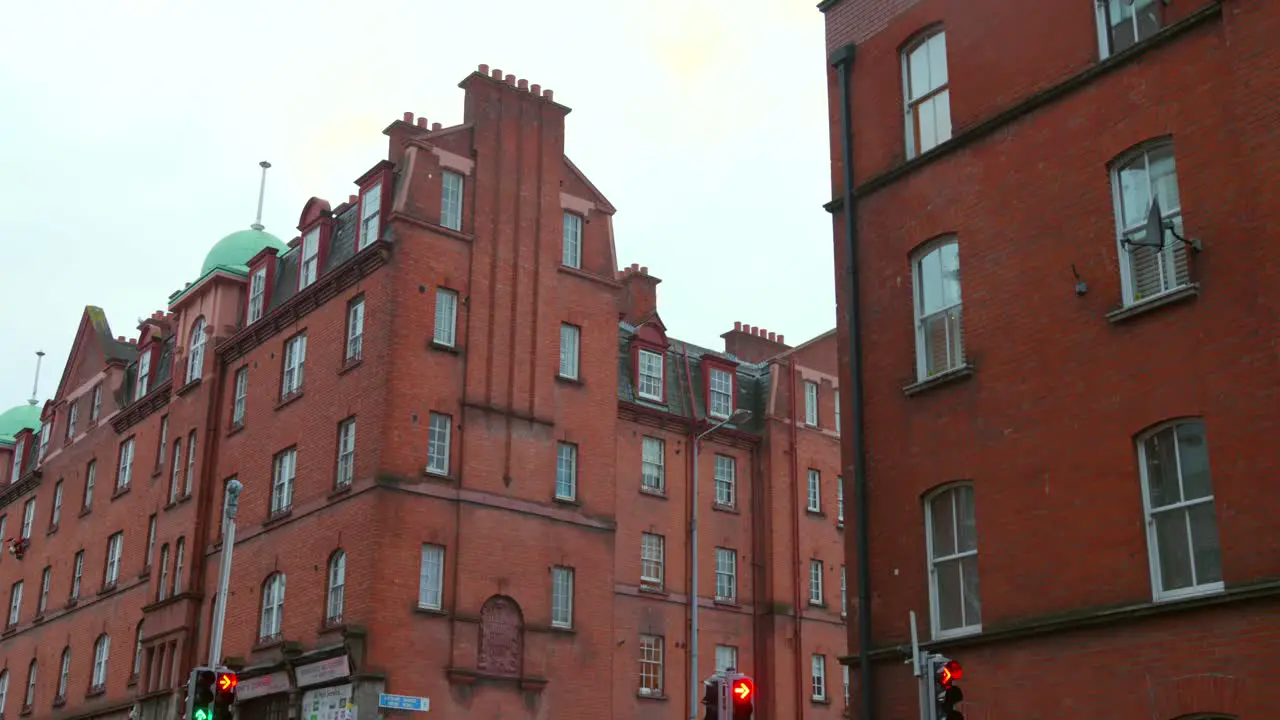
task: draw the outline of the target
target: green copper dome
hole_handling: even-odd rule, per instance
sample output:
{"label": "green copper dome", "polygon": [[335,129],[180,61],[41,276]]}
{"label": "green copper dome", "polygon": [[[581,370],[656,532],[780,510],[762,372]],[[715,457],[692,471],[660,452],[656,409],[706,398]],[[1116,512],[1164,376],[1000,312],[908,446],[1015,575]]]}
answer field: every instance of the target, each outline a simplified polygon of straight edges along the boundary
{"label": "green copper dome", "polygon": [[0,442],[10,443],[14,442],[14,436],[22,430],[28,428],[34,430],[40,429],[41,424],[40,420],[41,410],[38,405],[24,404],[12,408],[0,415]]}
{"label": "green copper dome", "polygon": [[218,241],[207,254],[201,269],[202,277],[216,267],[223,266],[240,269],[244,269],[250,259],[266,247],[275,247],[281,254],[287,250],[287,245],[275,236],[258,229],[247,229],[230,234]]}

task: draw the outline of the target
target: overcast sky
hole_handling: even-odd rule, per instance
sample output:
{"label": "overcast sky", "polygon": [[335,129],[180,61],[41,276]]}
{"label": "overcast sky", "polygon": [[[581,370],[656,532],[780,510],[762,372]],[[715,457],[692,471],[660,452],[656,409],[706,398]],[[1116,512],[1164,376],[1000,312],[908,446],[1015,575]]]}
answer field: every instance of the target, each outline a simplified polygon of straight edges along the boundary
{"label": "overcast sky", "polygon": [[195,278],[211,244],[254,221],[260,159],[272,161],[264,217],[265,229],[289,241],[303,204],[313,194],[336,205],[354,191],[353,180],[387,154],[383,129],[407,110],[449,126],[462,120],[462,79],[482,62],[555,90],[556,100],[574,109],[567,121],[566,152],[616,206],[615,233],[619,264],[641,263],[659,278],[659,309],[673,336],[717,348],[735,319],[784,333],[793,345],[835,325],[830,219],[820,206],[829,196],[823,25],[814,0],[651,0],[619,3],[577,0],[327,2],[130,0],[63,0],[51,3],[9,3],[0,30],[0,198],[0,411],[30,397],[36,349],[47,352],[38,395],[43,400],[55,393],[84,305],[104,307],[115,335],[137,336],[137,319],[166,308],[169,294]]}

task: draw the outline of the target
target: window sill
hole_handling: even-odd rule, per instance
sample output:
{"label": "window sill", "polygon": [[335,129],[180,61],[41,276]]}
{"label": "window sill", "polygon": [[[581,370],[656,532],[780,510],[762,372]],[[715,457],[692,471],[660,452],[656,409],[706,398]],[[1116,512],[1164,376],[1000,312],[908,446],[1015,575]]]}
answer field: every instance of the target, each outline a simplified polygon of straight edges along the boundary
{"label": "window sill", "polygon": [[149,578],[152,570],[152,565],[146,565],[137,577],[140,580],[144,580]]}
{"label": "window sill", "polygon": [[637,391],[636,392],[635,397],[641,401],[666,407],[668,403],[664,397],[653,397],[644,395]]}
{"label": "window sill", "polygon": [[110,499],[113,502],[118,499],[126,495],[130,492],[131,486],[126,485],[126,486],[117,489],[113,494]]}
{"label": "window sill", "polygon": [[6,638],[15,634],[18,629],[18,625],[9,625],[0,633],[0,637]]}
{"label": "window sill", "polygon": [[78,597],[72,597],[67,600],[65,605],[65,609],[71,609],[77,606],[79,601]]}
{"label": "window sill", "polygon": [[175,391],[174,395],[180,397],[191,391],[202,383],[202,378],[198,377],[180,387]]}
{"label": "window sill", "polygon": [[943,641],[976,636],[982,634],[982,625],[977,625],[936,632],[930,638],[934,641]]}
{"label": "window sill", "polygon": [[555,377],[556,382],[570,386],[579,387],[584,387],[584,382],[581,377],[569,377],[558,374]]}
{"label": "window sill", "polygon": [[558,625],[552,625],[548,626],[548,632],[571,636],[576,635],[576,631],[572,626]]}
{"label": "window sill", "polygon": [[808,602],[808,607],[818,609],[827,609],[827,604],[825,600],[817,601],[810,599]]}
{"label": "window sill", "polygon": [[45,617],[45,613],[42,611],[34,615],[32,619],[32,625],[37,625],[44,621]]}
{"label": "window sill", "polygon": [[661,585],[652,584],[642,580],[638,587],[638,591],[643,594],[647,594],[661,596],[668,596],[669,592]]}
{"label": "window sill", "polygon": [[581,502],[575,498],[568,498],[556,496],[551,499],[555,504],[577,507],[581,507]]}
{"label": "window sill", "polygon": [[436,617],[447,617],[447,612],[442,608],[436,608],[423,606],[419,604],[414,604],[413,611],[418,614]]}
{"label": "window sill", "polygon": [[1157,595],[1153,599],[1154,604],[1162,605],[1222,594],[1225,590],[1225,583],[1217,582]]}
{"label": "window sill", "polygon": [[232,436],[244,430],[245,425],[243,421],[238,422],[234,422],[230,425],[225,434],[226,438]]}
{"label": "window sill", "polygon": [[717,597],[713,599],[713,605],[720,607],[726,608],[739,609],[741,606],[736,598],[725,598]]}
{"label": "window sill", "polygon": [[663,693],[659,693],[645,692],[637,690],[636,696],[638,699],[652,701],[666,701],[669,699],[667,695]]}
{"label": "window sill", "polygon": [[136,673],[131,673],[127,681],[127,687],[135,687],[137,684],[140,676]]}
{"label": "window sill", "polygon": [[823,706],[829,706],[831,703],[830,699],[825,697],[813,697],[811,696],[810,700],[811,704]]}
{"label": "window sill", "polygon": [[342,615],[332,618],[327,618],[323,620],[318,631],[321,634],[337,632],[341,632],[346,630],[346,624]]}
{"label": "window sill", "polygon": [[19,712],[20,717],[24,717],[32,715],[34,710],[33,706],[29,705],[25,705],[21,707],[20,714]]}
{"label": "window sill", "polygon": [[57,532],[60,526],[56,523],[54,523],[46,530],[46,535],[51,535]]}
{"label": "window sill", "polygon": [[104,596],[112,594],[118,589],[118,585],[117,581],[112,581],[104,585],[97,593],[100,596]]}
{"label": "window sill", "polygon": [[284,645],[285,641],[282,634],[276,634],[264,637],[260,637],[251,649],[253,653],[264,652]]}
{"label": "window sill", "polygon": [[639,493],[647,496],[665,500],[669,498],[664,490],[646,487],[642,485],[639,489]]}
{"label": "window sill", "polygon": [[817,518],[825,518],[826,516],[824,512],[820,509],[816,509],[811,507],[806,507],[806,515],[810,517]]}
{"label": "window sill", "polygon": [[427,342],[427,348],[431,350],[442,352],[455,355],[460,355],[460,349],[455,345],[450,345],[444,344],[432,339]]}
{"label": "window sill", "polygon": [[105,684],[92,686],[86,691],[85,697],[88,698],[99,696],[105,694],[106,689]]}
{"label": "window sill", "polygon": [[290,506],[271,513],[261,525],[265,528],[278,524],[292,515],[292,507]]}
{"label": "window sill", "polygon": [[974,374],[975,368],[970,362],[965,365],[937,374],[929,378],[904,386],[901,391],[908,397],[912,397],[938,387],[969,378]]}
{"label": "window sill", "polygon": [[82,509],[78,514],[78,518],[83,518],[89,515],[92,511],[92,506],[87,506],[82,508]]}
{"label": "window sill", "polygon": [[58,695],[53,698],[52,705],[54,708],[61,707],[66,704],[66,695]]}
{"label": "window sill", "polygon": [[352,488],[352,482],[349,481],[337,486],[328,493],[326,497],[330,500],[338,498],[351,492]]}
{"label": "window sill", "polygon": [[283,396],[279,399],[273,409],[277,411],[294,402],[301,398],[303,395],[303,390],[300,388],[291,393]]}
{"label": "window sill", "polygon": [[740,514],[740,512],[735,505],[728,505],[720,503],[712,503],[712,511],[722,512],[732,514]]}
{"label": "window sill", "polygon": [[342,366],[338,371],[338,375],[344,375],[352,371],[361,366],[363,358],[361,356],[345,360]]}
{"label": "window sill", "polygon": [[1200,293],[1200,283],[1191,283],[1174,290],[1161,293],[1135,302],[1108,312],[1105,316],[1108,322],[1114,324],[1149,313],[1164,307],[1189,301],[1198,297]]}
{"label": "window sill", "polygon": [[445,472],[436,471],[429,468],[423,468],[423,474],[425,478],[452,483],[455,482],[455,478]]}
{"label": "window sill", "polygon": [[153,481],[161,476],[163,469],[162,467],[158,467],[153,470],[150,477]]}

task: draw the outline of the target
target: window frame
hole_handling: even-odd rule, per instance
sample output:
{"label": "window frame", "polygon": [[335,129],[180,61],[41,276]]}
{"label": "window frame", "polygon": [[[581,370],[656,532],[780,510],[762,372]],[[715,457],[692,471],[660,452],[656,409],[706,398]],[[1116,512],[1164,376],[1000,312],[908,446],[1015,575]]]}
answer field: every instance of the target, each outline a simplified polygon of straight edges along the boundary
{"label": "window frame", "polygon": [[139,353],[136,369],[136,375],[133,401],[137,401],[146,396],[149,390],[149,384],[151,373],[151,357],[150,346]]}
{"label": "window frame", "polygon": [[84,491],[82,499],[82,511],[91,510],[93,503],[93,492],[96,481],[96,458],[89,460],[86,466]]}
{"label": "window frame", "polygon": [[[1117,246],[1122,306],[1128,308],[1177,292],[1193,284],[1190,253],[1186,244],[1169,236],[1166,228],[1165,243],[1158,253],[1162,289],[1153,294],[1138,297],[1136,293],[1133,265],[1133,250],[1127,248],[1123,240],[1144,224],[1150,210],[1150,203],[1142,214],[1143,220],[1139,226],[1125,227],[1122,174],[1138,161],[1142,161],[1147,184],[1146,192],[1149,203],[1155,198],[1151,177],[1151,155],[1166,150],[1172,162],[1174,187],[1179,199],[1177,209],[1161,207],[1162,224],[1173,224],[1176,233],[1185,236],[1176,146],[1171,136],[1162,136],[1145,141],[1114,157],[1108,166],[1111,189],[1115,238]],[[1179,282],[1177,267],[1180,258],[1186,269],[1186,276]]]}
{"label": "window frame", "polygon": [[583,242],[585,225],[585,218],[580,214],[565,210],[563,214],[562,243],[562,255],[561,262],[562,266],[574,269],[582,269]]}
{"label": "window frame", "polygon": [[443,611],[443,604],[445,584],[445,565],[447,561],[446,546],[433,543],[422,543],[420,551],[420,570],[418,592],[418,608],[438,612]]}
{"label": "window frame", "polygon": [[264,581],[261,588],[260,615],[258,633],[258,644],[264,644],[280,637],[283,629],[283,607],[285,600],[286,579],[284,573],[277,571],[270,574]]}
{"label": "window frame", "polygon": [[346,340],[344,346],[344,363],[353,364],[363,359],[363,335],[366,303],[364,294],[360,294],[348,302],[346,317]]}
{"label": "window frame", "polygon": [[207,336],[205,332],[207,325],[206,319],[202,316],[198,316],[193,322],[189,335],[186,380],[186,384],[190,384],[203,377],[205,348],[207,341]]}
{"label": "window frame", "polygon": [[265,315],[266,305],[267,267],[264,265],[251,271],[249,279],[248,297],[245,326],[251,325],[259,320]]}
{"label": "window frame", "polygon": [[[564,502],[576,502],[578,495],[578,475],[579,471],[578,444],[565,441],[558,441],[556,447],[556,475],[554,491],[554,499]],[[562,488],[566,480],[566,461],[567,463],[567,479],[568,491],[564,492]]]}
{"label": "window frame", "polygon": [[581,342],[582,336],[581,327],[567,322],[562,322],[560,326],[559,362],[557,374],[559,378],[577,381],[581,380]]}
{"label": "window frame", "polygon": [[437,286],[436,290],[432,342],[439,346],[447,348],[455,348],[457,344],[457,325],[459,302],[459,295],[458,291],[442,286]]}
{"label": "window frame", "polygon": [[351,486],[354,481],[356,439],[358,430],[355,415],[341,420],[338,425],[337,435],[335,469],[335,488],[343,488]]}
{"label": "window frame", "polygon": [[[428,440],[426,472],[439,477],[448,477],[451,468],[452,442],[452,415],[433,411],[429,413],[428,426]],[[444,437],[439,437],[442,432]]]}
{"label": "window frame", "polygon": [[17,627],[20,622],[24,585],[24,580],[20,579],[11,584],[9,599],[9,612],[7,618],[6,629],[11,629]]}
{"label": "window frame", "polygon": [[[662,589],[665,585],[665,536],[657,533],[642,532],[641,537],[639,581],[641,587],[653,589]],[[646,575],[646,563],[657,568],[657,575]],[[656,547],[656,557],[651,557],[652,552]]]}
{"label": "window frame", "polygon": [[804,423],[806,426],[815,428],[820,426],[820,383],[810,380],[803,380],[804,400],[804,410],[805,414]]}
{"label": "window frame", "polygon": [[826,659],[824,654],[814,653],[811,657],[811,701],[823,703],[827,702],[829,696],[826,669]]}
{"label": "window frame", "polygon": [[[902,69],[902,96],[905,124],[904,147],[906,159],[910,160],[925,154],[950,140],[954,135],[954,123],[951,119],[950,102],[950,75],[949,58],[946,52],[946,31],[944,26],[936,25],[917,34],[904,46],[900,53]],[[942,84],[913,97],[912,93],[911,58],[913,54],[925,48],[935,37],[942,37],[944,67],[947,73],[947,79]],[[944,94],[946,95],[948,126],[946,137],[937,140],[927,148],[921,149],[922,142],[918,136],[918,126],[917,117],[918,107]]]}
{"label": "window frame", "polygon": [[[641,489],[647,492],[659,494],[665,494],[666,489],[665,460],[665,439],[644,434],[641,439]],[[656,443],[657,453],[657,458],[656,462],[646,456],[646,449]],[[650,475],[647,471],[651,467],[656,468],[656,485],[650,484]]]}
{"label": "window frame", "polygon": [[[456,171],[443,168],[441,175],[441,201],[440,224],[444,228],[458,232],[462,232],[464,210],[465,204],[465,175]],[[456,185],[456,204],[451,202],[451,190],[455,189],[451,183]]]}
{"label": "window frame", "polygon": [[318,278],[320,266],[320,251],[321,229],[318,225],[303,234],[299,249],[298,280],[298,293],[316,282]]}
{"label": "window frame", "polygon": [[[640,654],[639,661],[639,680],[637,694],[646,697],[662,697],[665,693],[665,639],[662,635],[642,633],[639,639]],[[649,668],[653,672],[645,672]]]}
{"label": "window frame", "polygon": [[[665,393],[666,385],[665,368],[666,354],[664,350],[648,347],[639,347],[636,354],[635,371],[635,385],[637,397],[644,400],[665,405]],[[657,374],[656,379],[658,390],[656,394],[645,390],[645,379],[656,377],[651,374],[644,374],[646,356],[651,356],[656,359]]]}
{"label": "window frame", "polygon": [[821,559],[811,558],[809,566],[809,588],[808,605],[818,607],[825,606],[825,564]]}
{"label": "window frame", "polygon": [[821,471],[814,468],[808,468],[806,476],[806,512],[816,514],[822,513],[822,490]]}
{"label": "window frame", "polygon": [[[713,503],[716,507],[732,509],[737,507],[737,489],[736,485],[737,475],[737,457],[720,453],[714,453],[713,458]],[[727,477],[723,477],[721,472],[722,466],[728,469]]]}
{"label": "window frame", "polygon": [[131,487],[131,476],[134,454],[135,436],[131,436],[120,443],[118,454],[118,461],[116,485],[116,492],[119,493]]}
{"label": "window frame", "polygon": [[345,608],[345,576],[346,554],[343,549],[337,549],[332,553],[326,566],[326,580],[325,613],[324,622],[326,627],[333,627],[343,623]]}
{"label": "window frame", "polygon": [[[726,364],[717,363],[709,358],[704,358],[705,374],[705,394],[704,401],[707,415],[718,420],[723,420],[731,417],[736,408],[736,398],[737,386],[736,367],[731,367]],[[717,378],[727,379],[728,389],[717,388]],[[717,409],[717,399],[727,401],[727,409]]]}
{"label": "window frame", "polygon": [[[1138,435],[1135,440],[1146,541],[1153,602],[1164,602],[1215,594],[1225,591],[1225,580],[1197,584],[1172,590],[1164,590],[1158,532],[1154,517],[1161,512],[1183,511],[1190,523],[1189,508],[1207,504],[1213,509],[1214,533],[1218,538],[1218,557],[1221,570],[1220,518],[1217,512],[1216,489],[1212,483],[1212,464],[1209,451],[1207,427],[1202,417],[1180,417],[1161,422]],[[1167,430],[1173,429],[1174,445],[1179,495],[1183,488],[1182,464],[1183,460],[1177,430],[1181,425],[1198,424],[1205,444],[1205,460],[1209,470],[1211,494],[1190,501],[1184,500],[1162,506],[1157,510],[1152,509],[1150,480],[1147,455],[1147,442],[1155,436]],[[1191,568],[1195,579],[1195,548],[1189,536],[1188,547],[1191,552]]]}
{"label": "window frame", "polygon": [[248,377],[249,365],[244,365],[235,371],[233,385],[233,405],[231,423],[232,428],[243,427],[247,406]]}
{"label": "window frame", "polygon": [[[1095,0],[1095,16],[1099,47],[1099,60],[1106,60],[1112,56],[1143,44],[1165,27],[1164,6],[1160,0],[1150,0],[1149,4],[1154,5],[1157,18],[1158,26],[1151,34],[1144,37],[1139,36],[1138,27],[1134,27],[1135,39],[1132,44],[1119,50],[1114,49],[1113,27],[1110,21],[1110,10],[1107,0]],[[1130,22],[1136,24],[1136,13],[1131,17]]]}
{"label": "window frame", "polygon": [[272,464],[272,481],[269,505],[269,517],[277,517],[291,512],[293,496],[297,473],[297,446],[292,446],[275,453]]}
{"label": "window frame", "polygon": [[305,370],[307,332],[304,330],[285,340],[282,362],[281,387],[280,397],[282,401],[294,397],[302,392]]}
{"label": "window frame", "polygon": [[[954,628],[942,629],[941,624],[940,586],[936,568],[938,563],[951,561],[962,562],[965,557],[979,558],[981,544],[977,529],[976,506],[976,490],[971,482],[964,481],[945,484],[933,490],[925,496],[923,506],[925,529],[926,570],[928,581],[931,637],[935,640],[940,640],[973,635],[982,633],[980,584],[977,598],[979,617],[978,623],[965,623],[964,618],[966,601],[964,577],[962,564],[959,590],[963,624]],[[933,503],[945,497],[951,499],[953,541],[958,541],[959,533],[958,513],[956,509],[955,493],[963,489],[968,489],[973,501],[972,511],[974,519],[974,550],[960,551],[957,547],[949,555],[934,557]],[[981,573],[979,567],[978,574],[980,583]]]}
{"label": "window frame", "polygon": [[104,587],[113,587],[118,583],[123,550],[123,531],[117,531],[108,538],[104,571]]}
{"label": "window frame", "polygon": [[[360,252],[375,242],[380,239],[383,226],[382,213],[385,202],[383,179],[380,177],[361,189],[359,201],[360,207],[356,252]],[[370,238],[369,225],[372,220],[375,226]],[[370,203],[370,196],[374,196],[374,200]]]}
{"label": "window frame", "polygon": [[550,627],[565,630],[572,629],[574,624],[574,613],[575,573],[574,568],[568,566],[556,565],[551,568],[552,591]]}
{"label": "window frame", "polygon": [[[963,264],[960,257],[960,242],[957,234],[947,234],[935,238],[919,246],[910,256],[912,284],[913,318],[915,341],[915,353],[917,381],[921,382],[960,370],[968,365],[964,332],[964,299]],[[955,245],[958,269],[960,294],[957,302],[939,308],[928,315],[924,315],[922,262],[950,245]],[[946,315],[952,311],[956,312],[958,338],[955,345],[948,339],[947,349],[949,358],[952,350],[957,350],[957,357],[949,360],[947,366],[930,374],[928,368],[928,356],[925,340],[927,332],[926,323],[929,319]],[[951,323],[946,319],[946,328],[950,329]]]}
{"label": "window frame", "polygon": [[[735,549],[723,547],[715,547],[715,573],[714,598],[716,602],[727,603],[738,603],[738,554]],[[729,592],[726,594],[721,592],[721,578],[727,578],[726,583]],[[724,569],[722,562],[727,560],[728,570]]]}

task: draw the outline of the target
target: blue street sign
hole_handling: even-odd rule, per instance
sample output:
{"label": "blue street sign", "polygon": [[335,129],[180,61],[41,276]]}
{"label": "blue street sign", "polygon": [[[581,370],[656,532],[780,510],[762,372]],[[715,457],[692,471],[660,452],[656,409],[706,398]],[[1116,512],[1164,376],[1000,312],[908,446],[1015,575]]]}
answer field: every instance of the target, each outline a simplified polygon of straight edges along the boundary
{"label": "blue street sign", "polygon": [[425,712],[429,711],[430,702],[429,698],[423,697],[406,696],[383,693],[379,695],[379,708]]}

